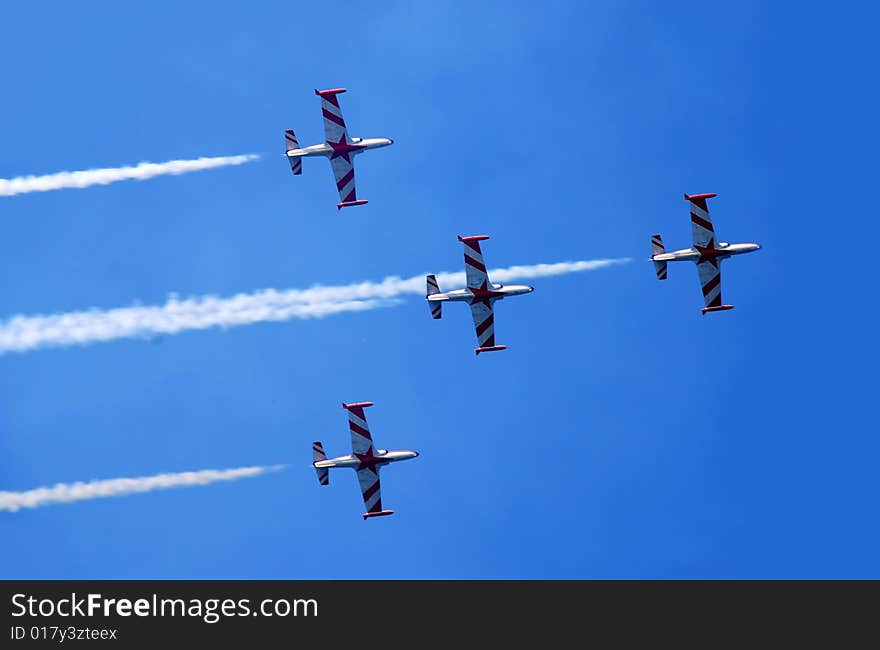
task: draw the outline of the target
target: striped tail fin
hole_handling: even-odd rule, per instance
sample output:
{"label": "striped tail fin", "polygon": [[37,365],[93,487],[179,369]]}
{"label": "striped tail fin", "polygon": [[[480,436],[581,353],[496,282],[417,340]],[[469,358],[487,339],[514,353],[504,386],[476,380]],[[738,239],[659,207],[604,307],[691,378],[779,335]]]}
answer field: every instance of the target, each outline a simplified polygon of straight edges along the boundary
{"label": "striped tail fin", "polygon": [[[293,130],[285,130],[285,151],[286,153],[292,150],[299,149],[298,141]],[[302,175],[302,159],[297,156],[288,156],[288,158],[292,171],[294,175]]]}
{"label": "striped tail fin", "polygon": [[[427,291],[426,298],[441,292],[435,275],[429,273],[426,277]],[[442,316],[442,303],[439,301],[432,301],[428,300],[428,303],[431,313],[433,319],[440,319]]]}
{"label": "striped tail fin", "polygon": [[[661,235],[656,234],[652,236],[652,257],[661,254],[665,253],[665,248],[662,241]],[[658,279],[663,280],[667,279],[667,261],[654,261],[655,271]]]}
{"label": "striped tail fin", "polygon": [[[318,441],[313,442],[313,458],[315,462],[326,460],[326,455],[323,448],[322,442]],[[315,468],[320,485],[329,485],[329,469],[322,467],[315,467]]]}

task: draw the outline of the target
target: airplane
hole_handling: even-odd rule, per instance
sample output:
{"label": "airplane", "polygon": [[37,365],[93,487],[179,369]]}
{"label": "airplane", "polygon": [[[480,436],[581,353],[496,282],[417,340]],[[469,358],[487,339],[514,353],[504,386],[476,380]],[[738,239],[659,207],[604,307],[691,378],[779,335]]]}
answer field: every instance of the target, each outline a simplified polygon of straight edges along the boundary
{"label": "airplane", "polygon": [[495,351],[507,349],[505,345],[496,345],[495,341],[493,305],[495,301],[511,296],[530,293],[535,290],[532,286],[494,284],[489,281],[480,246],[480,241],[490,239],[485,235],[464,237],[458,235],[458,240],[464,244],[464,253],[467,283],[467,288],[445,292],[441,292],[435,274],[426,275],[427,289],[426,297],[433,319],[442,318],[442,301],[459,301],[469,303],[476,331],[478,346],[474,351],[478,355],[483,352]]}
{"label": "airplane", "polygon": [[713,193],[692,195],[685,194],[684,198],[690,202],[690,213],[692,224],[693,247],[666,253],[660,234],[652,235],[652,259],[659,280],[667,280],[667,263],[674,261],[692,261],[696,263],[706,307],[701,310],[704,316],[706,313],[733,309],[733,305],[722,304],[720,262],[732,256],[760,250],[761,246],[756,243],[745,243],[733,244],[725,242],[716,242],[714,228],[710,217],[707,200],[718,196]]}
{"label": "airplane", "polygon": [[326,143],[300,148],[297,138],[293,130],[286,130],[285,135],[286,155],[294,175],[302,175],[302,157],[319,156],[329,157],[340,198],[337,208],[367,204],[367,200],[357,200],[354,173],[354,156],[370,149],[380,148],[393,144],[393,140],[386,138],[349,138],[337,95],[346,92],[345,87],[326,90],[314,90],[315,94],[321,97]]}
{"label": "airplane", "polygon": [[341,407],[348,411],[352,446],[352,454],[327,459],[322,442],[318,441],[313,443],[313,466],[317,473],[318,480],[321,485],[329,485],[329,468],[352,468],[356,471],[366,509],[363,519],[394,514],[392,510],[383,510],[381,499],[379,473],[380,467],[389,463],[412,459],[419,456],[418,452],[407,450],[374,450],[373,442],[363,409],[373,405],[372,401],[348,404],[343,402]]}

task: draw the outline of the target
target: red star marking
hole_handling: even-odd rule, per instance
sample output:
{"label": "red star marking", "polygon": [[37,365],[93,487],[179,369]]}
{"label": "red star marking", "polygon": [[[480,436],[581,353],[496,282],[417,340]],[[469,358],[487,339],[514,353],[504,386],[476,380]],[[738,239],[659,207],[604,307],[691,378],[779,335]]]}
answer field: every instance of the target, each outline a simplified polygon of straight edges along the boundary
{"label": "red star marking", "polygon": [[708,242],[708,246],[706,247],[695,246],[695,249],[701,254],[697,262],[698,264],[708,262],[712,264],[716,268],[718,268],[718,261],[716,258],[725,251],[715,248],[714,239]]}
{"label": "red star marking", "polygon": [[376,457],[370,453],[364,454],[360,454],[354,453],[355,457],[357,457],[360,463],[357,469],[357,471],[364,469],[369,469],[377,474],[375,465],[384,460],[380,457]]}
{"label": "red star marking", "polygon": [[351,165],[350,152],[363,148],[363,145],[353,145],[346,143],[346,137],[344,133],[338,142],[326,142],[333,150],[330,159],[334,159],[338,157],[342,157]]}
{"label": "red star marking", "polygon": [[489,290],[487,281],[484,280],[482,284],[479,288],[471,289],[472,296],[471,303],[484,303],[487,307],[490,306],[490,299],[503,296],[503,292]]}

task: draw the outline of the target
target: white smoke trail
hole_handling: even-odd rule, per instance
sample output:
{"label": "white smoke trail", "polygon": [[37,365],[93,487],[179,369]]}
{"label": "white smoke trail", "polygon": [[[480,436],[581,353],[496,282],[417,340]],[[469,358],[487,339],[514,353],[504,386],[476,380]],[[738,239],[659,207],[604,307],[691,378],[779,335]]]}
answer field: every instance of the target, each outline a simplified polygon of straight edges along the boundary
{"label": "white smoke trail", "polygon": [[255,476],[283,469],[283,465],[275,466],[259,466],[220,470],[207,470],[176,473],[168,473],[144,477],[101,480],[63,484],[20,492],[0,492],[0,511],[16,511],[22,508],[35,508],[55,503],[63,503],[147,492],[178,487],[205,485],[222,481],[228,481]]}
{"label": "white smoke trail", "polygon": [[[401,296],[408,294],[424,296],[426,290],[424,274],[406,279],[389,277],[380,282],[366,282],[340,286],[317,286],[307,289],[276,290],[270,289],[224,298],[205,296],[181,300],[172,295],[164,305],[132,307],[31,316],[18,315],[0,322],[0,354],[7,352],[23,352],[45,347],[79,345],[125,338],[144,337],[217,327],[231,327],[261,322],[316,318],[343,312],[362,311],[398,304]],[[525,266],[517,266],[489,271],[492,280],[504,282],[520,279],[529,279],[599,269],[627,262],[629,257]],[[437,278],[441,288],[452,288],[465,285],[465,273],[438,273]]]}
{"label": "white smoke trail", "polygon": [[83,188],[95,185],[104,185],[123,180],[144,180],[161,175],[175,175],[232,165],[239,165],[259,159],[257,154],[216,157],[205,157],[187,160],[176,160],[160,163],[143,162],[137,165],[114,168],[103,168],[75,171],[68,171],[39,176],[26,176],[9,179],[0,179],[0,196],[11,196],[19,194],[71,188]]}

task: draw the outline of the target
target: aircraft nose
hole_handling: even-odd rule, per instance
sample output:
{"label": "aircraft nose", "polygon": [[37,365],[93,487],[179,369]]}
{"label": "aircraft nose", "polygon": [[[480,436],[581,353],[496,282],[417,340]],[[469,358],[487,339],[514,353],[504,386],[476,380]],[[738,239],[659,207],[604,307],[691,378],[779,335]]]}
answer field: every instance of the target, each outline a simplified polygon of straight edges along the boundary
{"label": "aircraft nose", "polygon": [[388,138],[388,144],[390,145],[394,144],[394,140],[390,138]]}
{"label": "aircraft nose", "polygon": [[529,292],[533,292],[534,291],[534,287],[529,286],[528,288]]}
{"label": "aircraft nose", "polygon": [[419,457],[419,452],[413,451],[413,457]]}

